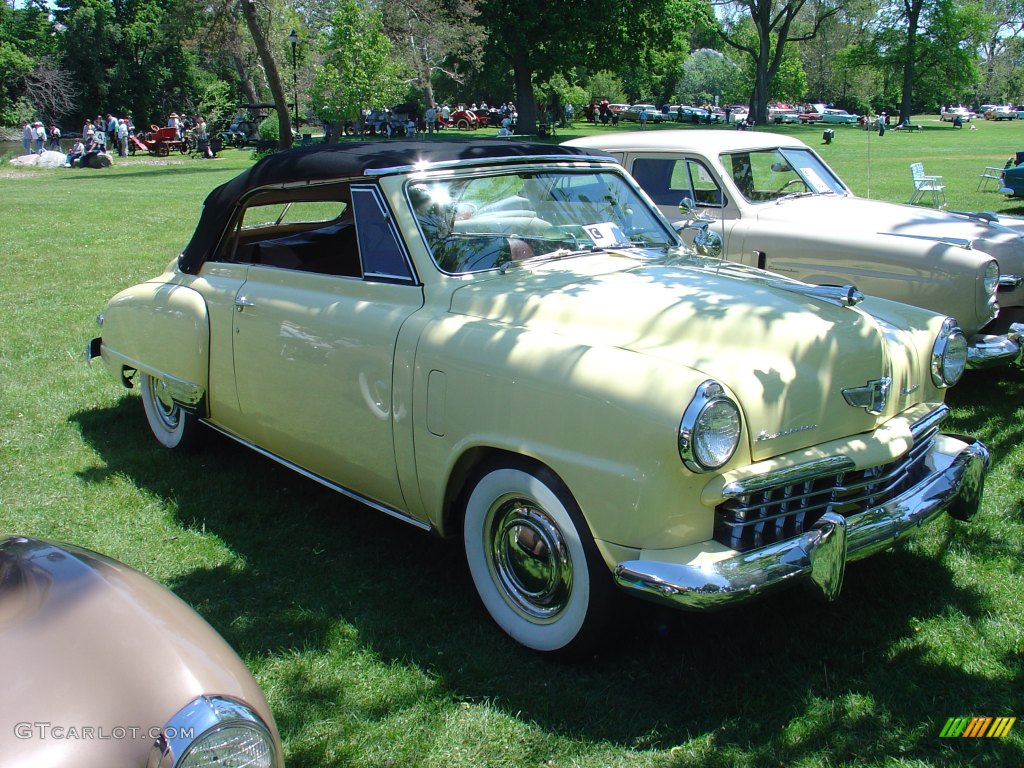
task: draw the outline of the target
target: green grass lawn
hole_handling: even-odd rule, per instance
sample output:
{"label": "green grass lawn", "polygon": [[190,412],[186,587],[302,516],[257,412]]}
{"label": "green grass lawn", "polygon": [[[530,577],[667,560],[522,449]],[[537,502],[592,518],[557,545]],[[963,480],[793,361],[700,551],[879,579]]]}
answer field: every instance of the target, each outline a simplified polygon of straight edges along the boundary
{"label": "green grass lawn", "polygon": [[[21,171],[0,165],[0,532],[31,534],[81,544],[121,559],[170,586],[209,620],[244,657],[266,692],[278,720],[289,766],[432,767],[471,766],[604,768],[610,766],[1024,766],[1024,721],[1005,739],[939,739],[948,716],[1024,716],[1024,519],[1024,374],[1008,371],[969,375],[947,398],[954,411],[947,428],[983,438],[995,457],[982,510],[970,525],[944,519],[905,549],[851,565],[840,601],[825,607],[800,589],[721,614],[685,615],[637,603],[623,613],[618,641],[601,656],[583,665],[556,664],[519,649],[492,625],[477,599],[457,545],[441,541],[352,503],[228,441],[213,437],[202,451],[182,456],[166,452],[149,436],[138,397],[119,388],[99,366],[86,367],[82,349],[97,332],[93,319],[114,292],[160,271],[189,238],[206,193],[251,163],[248,152],[230,150],[216,160],[118,161],[112,170]],[[927,115],[922,133],[878,135],[839,125],[832,145],[821,144],[821,127],[787,127],[821,152],[858,194],[902,202],[910,196],[910,161],[945,177],[951,208],[1024,212],[1021,202],[975,191],[979,172],[1024,147],[1024,122],[986,123],[958,131]],[[560,130],[558,140],[607,128]]]}

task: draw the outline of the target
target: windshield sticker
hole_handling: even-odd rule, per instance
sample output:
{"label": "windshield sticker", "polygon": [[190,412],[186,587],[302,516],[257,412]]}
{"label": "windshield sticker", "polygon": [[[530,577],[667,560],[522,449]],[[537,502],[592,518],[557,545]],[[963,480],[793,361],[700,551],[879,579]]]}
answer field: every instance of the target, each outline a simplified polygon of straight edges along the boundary
{"label": "windshield sticker", "polygon": [[826,193],[830,189],[826,182],[819,176],[815,169],[807,167],[801,169],[803,175],[807,182],[813,189],[816,193]]}
{"label": "windshield sticker", "polygon": [[613,222],[604,222],[584,226],[584,230],[596,247],[609,247],[621,242],[628,242],[628,239],[623,231]]}

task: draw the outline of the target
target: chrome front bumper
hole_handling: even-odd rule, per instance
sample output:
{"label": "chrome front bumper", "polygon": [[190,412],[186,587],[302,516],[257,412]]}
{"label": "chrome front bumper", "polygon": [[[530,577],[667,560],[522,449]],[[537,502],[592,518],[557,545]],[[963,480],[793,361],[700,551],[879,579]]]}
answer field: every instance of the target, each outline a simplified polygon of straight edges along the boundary
{"label": "chrome front bumper", "polygon": [[967,368],[972,369],[982,369],[1014,364],[1021,364],[1021,354],[1024,343],[1024,324],[1018,323],[1013,323],[1006,334],[1002,336],[979,334],[969,339],[968,358]]}
{"label": "chrome front bumper", "polygon": [[958,437],[965,445],[950,461],[909,491],[887,503],[847,518],[832,512],[825,513],[812,530],[799,536],[754,550],[738,553],[713,563],[700,566],[650,560],[634,560],[618,563],[615,569],[615,579],[619,586],[648,599],[686,609],[713,609],[734,605],[759,596],[774,588],[806,581],[817,587],[828,600],[834,599],[841,590],[846,563],[874,554],[911,535],[923,525],[945,511],[959,520],[970,520],[978,508],[990,459],[988,449],[980,442]]}

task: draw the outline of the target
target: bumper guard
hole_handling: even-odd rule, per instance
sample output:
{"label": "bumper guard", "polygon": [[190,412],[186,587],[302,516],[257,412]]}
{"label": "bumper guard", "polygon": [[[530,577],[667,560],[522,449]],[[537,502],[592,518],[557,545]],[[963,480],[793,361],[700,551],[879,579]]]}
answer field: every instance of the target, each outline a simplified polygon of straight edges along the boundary
{"label": "bumper guard", "polygon": [[967,368],[972,369],[982,369],[1014,364],[1021,365],[1022,361],[1022,346],[1024,346],[1024,323],[1012,323],[1006,335],[988,335],[980,334],[971,338],[969,343]]}

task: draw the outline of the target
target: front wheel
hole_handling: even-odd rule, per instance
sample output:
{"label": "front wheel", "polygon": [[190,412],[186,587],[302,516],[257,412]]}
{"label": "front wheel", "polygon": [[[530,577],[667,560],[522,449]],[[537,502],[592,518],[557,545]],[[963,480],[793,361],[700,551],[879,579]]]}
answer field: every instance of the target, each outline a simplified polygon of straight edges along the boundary
{"label": "front wheel", "polygon": [[608,619],[613,589],[607,569],[599,554],[577,504],[562,482],[547,468],[516,462],[483,469],[474,481],[465,505],[464,542],[470,573],[484,605],[495,622],[516,641],[536,651],[575,655],[592,649]]}
{"label": "front wheel", "polygon": [[171,398],[165,382],[147,374],[140,373],[140,390],[148,424],[156,439],[167,448],[184,450],[195,444],[199,427],[195,415],[185,409]]}

